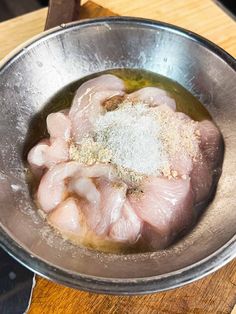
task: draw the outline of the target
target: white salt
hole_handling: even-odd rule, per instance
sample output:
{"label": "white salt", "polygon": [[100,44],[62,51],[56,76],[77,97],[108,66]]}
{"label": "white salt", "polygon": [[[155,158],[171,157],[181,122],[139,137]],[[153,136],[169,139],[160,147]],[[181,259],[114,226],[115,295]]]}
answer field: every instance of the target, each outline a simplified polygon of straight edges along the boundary
{"label": "white salt", "polygon": [[143,104],[137,104],[133,105],[128,103],[114,111],[107,112],[105,115],[99,117],[96,123],[96,140],[112,152],[111,162],[119,166],[130,169],[139,173],[150,175],[151,174],[159,174],[161,170],[167,163],[167,157],[161,141],[159,140],[160,126],[155,118],[152,114],[147,105]]}

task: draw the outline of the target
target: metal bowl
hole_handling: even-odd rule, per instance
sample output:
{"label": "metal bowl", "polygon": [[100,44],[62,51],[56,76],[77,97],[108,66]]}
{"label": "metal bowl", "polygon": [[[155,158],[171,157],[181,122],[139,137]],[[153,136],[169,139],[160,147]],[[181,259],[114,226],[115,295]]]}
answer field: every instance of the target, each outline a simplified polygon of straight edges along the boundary
{"label": "metal bowl", "polygon": [[[19,48],[0,64],[0,145],[1,149],[0,170],[0,243],[8,252],[28,268],[45,277],[82,290],[114,294],[140,294],[164,290],[180,286],[200,278],[224,265],[236,256],[236,214],[234,198],[236,194],[236,105],[236,61],[216,45],[193,33],[167,24],[142,19],[113,17],[115,18],[91,20],[64,25],[42,34]],[[55,94],[69,84],[87,75],[109,69],[125,67],[151,70],[175,80],[184,86],[204,104],[221,130],[225,143],[225,154],[222,175],[220,179],[215,197],[193,230],[180,241],[168,249],[151,253],[123,255],[107,254],[76,247],[64,241],[52,231],[38,215],[27,185],[24,160],[25,140],[28,135],[28,131],[35,117]]]}

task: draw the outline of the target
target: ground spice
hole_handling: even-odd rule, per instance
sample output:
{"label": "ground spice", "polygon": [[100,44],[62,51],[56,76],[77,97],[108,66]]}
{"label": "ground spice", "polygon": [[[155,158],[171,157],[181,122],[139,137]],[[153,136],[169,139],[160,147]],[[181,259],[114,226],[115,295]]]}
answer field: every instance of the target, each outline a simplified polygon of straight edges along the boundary
{"label": "ground spice", "polygon": [[80,145],[76,145],[72,142],[70,146],[70,159],[78,161],[87,165],[91,165],[95,163],[110,163],[114,165],[118,177],[134,186],[139,185],[144,178],[149,175],[163,175],[169,178],[174,178],[178,177],[178,172],[174,169],[170,167],[170,159],[177,154],[187,154],[194,160],[199,153],[199,142],[200,134],[197,128],[198,122],[193,121],[184,114],[175,112],[165,105],[151,108],[147,104],[124,101],[116,109],[99,116],[95,124],[95,137],[84,139]]}

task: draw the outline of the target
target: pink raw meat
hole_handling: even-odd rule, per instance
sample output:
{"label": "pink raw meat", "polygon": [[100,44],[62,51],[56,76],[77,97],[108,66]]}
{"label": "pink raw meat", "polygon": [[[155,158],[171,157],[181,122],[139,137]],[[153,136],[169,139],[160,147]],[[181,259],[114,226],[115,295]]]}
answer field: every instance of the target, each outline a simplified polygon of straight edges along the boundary
{"label": "pink raw meat", "polygon": [[70,161],[71,162],[57,164],[47,171],[41,180],[38,190],[37,194],[37,198],[40,205],[42,209],[47,213],[51,211],[63,201],[66,199],[68,193],[66,183],[66,179],[73,177],[81,168],[81,166],[78,162]]}
{"label": "pink raw meat", "polygon": [[136,102],[142,102],[146,103],[151,106],[167,105],[170,108],[175,111],[176,109],[176,104],[174,99],[169,96],[168,95],[166,91],[156,87],[146,87],[129,94],[126,99]]}
{"label": "pink raw meat", "polygon": [[100,207],[96,206],[90,202],[86,201],[82,202],[81,208],[82,208],[85,214],[89,227],[98,235],[104,235],[104,236],[108,235],[110,225],[114,222],[120,217],[120,213],[126,198],[126,190],[127,188],[125,184],[115,185],[111,182],[104,179],[97,179],[96,184],[98,190],[100,194]]}
{"label": "pink raw meat", "polygon": [[124,95],[124,91],[125,87],[123,81],[115,76],[108,74],[106,74],[90,80],[81,85],[77,91],[73,101],[72,106],[69,113],[69,116],[72,122],[72,131],[74,139],[79,143],[84,137],[90,134],[93,130],[93,125],[96,119],[103,110],[102,103],[106,100],[114,96],[120,95],[120,96]]}
{"label": "pink raw meat", "polygon": [[71,122],[69,118],[65,113],[61,112],[55,112],[57,113],[52,113],[47,116],[47,129],[49,134],[51,138],[60,138],[66,140],[68,140],[71,136]]}
{"label": "pink raw meat", "polygon": [[67,161],[69,158],[69,147],[67,142],[63,139],[58,137],[53,139],[49,140],[46,139],[41,141],[31,149],[28,155],[28,161],[33,171],[36,172],[41,169],[48,168],[49,168],[58,163]]}
{"label": "pink raw meat", "polygon": [[207,200],[208,199],[211,188],[213,181],[212,171],[209,167],[204,157],[199,159],[193,163],[193,169],[191,173],[191,183],[192,187],[195,197],[195,205]]}
{"label": "pink raw meat", "polygon": [[134,210],[131,206],[129,201],[126,199],[122,208],[120,212],[120,216],[117,221],[116,221],[112,224],[110,229],[109,236],[112,240],[119,242],[124,242],[132,244],[136,242],[141,234],[142,222],[137,215]]}
{"label": "pink raw meat", "polygon": [[84,216],[80,208],[77,200],[71,197],[61,203],[49,214],[48,219],[49,223],[59,230],[64,234],[68,236],[73,235],[79,236],[82,237],[84,236],[87,230],[86,222],[85,221]]}
{"label": "pink raw meat", "polygon": [[171,235],[173,233],[178,233],[190,223],[193,217],[193,195],[189,178],[185,179],[169,179],[161,177],[154,177],[146,180],[146,181],[142,187],[142,193],[138,195],[132,194],[129,197],[130,202],[140,219],[141,219],[154,229],[157,233],[163,237]]}
{"label": "pink raw meat", "polygon": [[220,132],[216,126],[210,121],[206,120],[205,120],[201,122],[200,122],[198,128],[200,132],[201,139],[200,144],[200,146],[202,153],[206,160],[210,168],[210,169],[214,169],[218,164],[222,157],[223,151],[222,146],[223,148],[223,140]]}
{"label": "pink raw meat", "polygon": [[197,160],[194,161],[193,165],[193,169],[191,173],[191,182],[192,186],[195,196],[195,203],[197,204],[205,201],[209,199],[213,184],[213,175],[222,158],[223,153],[222,144],[223,140],[221,135],[217,127],[210,121],[205,120],[198,123],[198,129],[200,132],[200,148],[202,156],[198,156]]}
{"label": "pink raw meat", "polygon": [[191,173],[193,165],[192,164],[192,160],[190,156],[186,153],[181,153],[178,153],[173,156],[170,161],[170,165],[172,170],[176,171],[178,176],[182,176],[187,175],[187,176]]}

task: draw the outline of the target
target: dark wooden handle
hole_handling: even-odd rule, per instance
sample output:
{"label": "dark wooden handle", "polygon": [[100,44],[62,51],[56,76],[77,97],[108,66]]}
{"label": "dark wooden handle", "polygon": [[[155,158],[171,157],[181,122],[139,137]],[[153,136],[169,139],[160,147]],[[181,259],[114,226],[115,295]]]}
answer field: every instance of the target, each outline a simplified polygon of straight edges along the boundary
{"label": "dark wooden handle", "polygon": [[53,27],[61,25],[61,24],[70,22],[78,19],[79,15],[80,7],[80,0],[50,0],[49,4],[48,13],[45,26],[45,30],[49,29]]}

